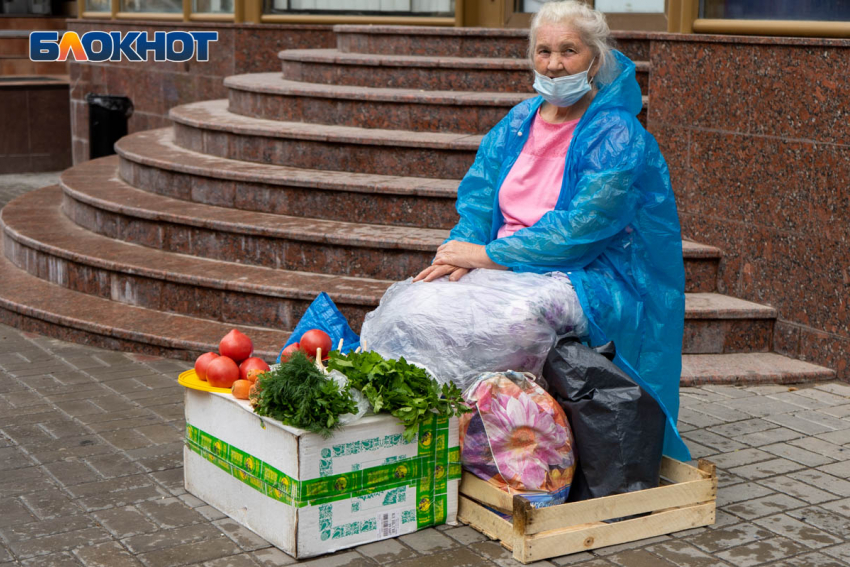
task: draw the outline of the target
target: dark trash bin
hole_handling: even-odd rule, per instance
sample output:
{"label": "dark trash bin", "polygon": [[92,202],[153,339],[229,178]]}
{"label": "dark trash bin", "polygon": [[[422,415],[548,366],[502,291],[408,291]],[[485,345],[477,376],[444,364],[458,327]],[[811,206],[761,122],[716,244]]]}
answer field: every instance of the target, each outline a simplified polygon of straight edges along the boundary
{"label": "dark trash bin", "polygon": [[128,97],[87,93],[86,98],[89,109],[89,137],[90,159],[102,157],[115,154],[114,145],[117,141],[128,133],[128,119],[132,116],[134,108],[132,102]]}

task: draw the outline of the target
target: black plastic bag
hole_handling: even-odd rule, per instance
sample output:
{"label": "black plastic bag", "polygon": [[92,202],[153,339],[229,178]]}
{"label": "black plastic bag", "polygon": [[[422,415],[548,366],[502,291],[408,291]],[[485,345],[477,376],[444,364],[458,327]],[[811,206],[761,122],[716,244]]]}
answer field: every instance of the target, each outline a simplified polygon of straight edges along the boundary
{"label": "black plastic bag", "polygon": [[577,468],[567,501],[577,501],[657,487],[659,483],[659,472],[662,455],[666,416],[655,399],[612,362],[616,353],[613,342],[594,349],[584,345],[575,338],[570,337],[561,340],[549,353],[542,375],[548,384],[548,391],[560,403],[568,417],[575,437]]}

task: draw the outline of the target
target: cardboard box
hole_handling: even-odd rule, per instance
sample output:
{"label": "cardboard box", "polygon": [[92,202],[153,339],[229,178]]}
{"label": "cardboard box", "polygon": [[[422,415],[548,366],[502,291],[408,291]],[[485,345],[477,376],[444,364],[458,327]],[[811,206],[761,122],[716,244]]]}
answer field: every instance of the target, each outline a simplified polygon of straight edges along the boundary
{"label": "cardboard box", "polygon": [[431,419],[411,442],[403,441],[403,425],[390,415],[369,416],[339,430],[329,439],[255,415],[247,401],[238,400],[229,395],[185,389],[186,445],[184,449],[185,488],[287,553],[301,559],[408,533],[436,524],[456,524],[459,479],[461,475],[457,419]]}

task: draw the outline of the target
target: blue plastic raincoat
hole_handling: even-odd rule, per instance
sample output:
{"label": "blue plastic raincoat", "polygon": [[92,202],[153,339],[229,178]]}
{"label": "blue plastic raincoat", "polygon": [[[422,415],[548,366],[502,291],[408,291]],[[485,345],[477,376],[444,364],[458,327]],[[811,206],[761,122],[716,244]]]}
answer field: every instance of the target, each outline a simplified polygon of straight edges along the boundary
{"label": "blue plastic raincoat", "polygon": [[568,272],[591,327],[590,342],[595,346],[613,339],[617,348],[616,364],[656,397],[668,417],[664,454],[685,462],[691,457],[677,430],[684,313],[684,273],[680,227],[666,163],[653,136],[646,131],[636,118],[643,105],[633,62],[617,51],[613,52],[620,71],[614,80],[600,88],[575,130],[567,155],[561,192],[554,210],[546,213],[536,224],[501,239],[496,238],[503,219],[498,203],[500,186],[521,152],[531,124],[543,100],[541,96],[520,103],[484,137],[473,164],[459,186],[457,205],[460,221],[451,232],[450,239],[485,245],[487,254],[494,262],[518,272]]}

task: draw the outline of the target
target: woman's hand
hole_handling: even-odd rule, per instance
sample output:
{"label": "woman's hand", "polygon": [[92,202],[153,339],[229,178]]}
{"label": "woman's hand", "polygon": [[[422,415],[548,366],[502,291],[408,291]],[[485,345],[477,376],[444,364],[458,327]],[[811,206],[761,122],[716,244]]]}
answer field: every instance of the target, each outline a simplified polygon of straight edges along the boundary
{"label": "woman's hand", "polygon": [[464,268],[480,268],[504,270],[507,268],[493,262],[486,253],[485,246],[481,245],[458,241],[453,240],[445,243],[439,247],[433,265],[449,265]]}
{"label": "woman's hand", "polygon": [[429,282],[449,274],[449,281],[457,281],[469,272],[469,269],[444,264],[442,265],[433,264],[421,272],[414,278],[414,282],[422,281]]}

